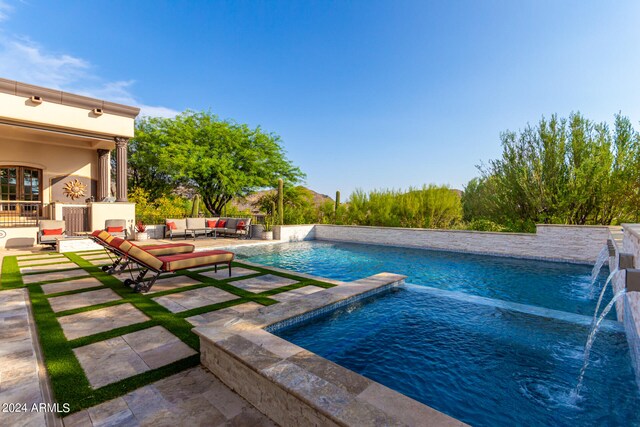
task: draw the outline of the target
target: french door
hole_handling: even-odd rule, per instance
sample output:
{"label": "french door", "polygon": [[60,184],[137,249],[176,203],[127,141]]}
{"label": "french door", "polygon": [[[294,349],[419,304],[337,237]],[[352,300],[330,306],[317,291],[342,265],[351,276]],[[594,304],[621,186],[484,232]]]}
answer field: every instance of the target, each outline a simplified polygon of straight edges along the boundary
{"label": "french door", "polygon": [[38,216],[42,201],[42,170],[33,168],[17,166],[0,166],[0,216]]}

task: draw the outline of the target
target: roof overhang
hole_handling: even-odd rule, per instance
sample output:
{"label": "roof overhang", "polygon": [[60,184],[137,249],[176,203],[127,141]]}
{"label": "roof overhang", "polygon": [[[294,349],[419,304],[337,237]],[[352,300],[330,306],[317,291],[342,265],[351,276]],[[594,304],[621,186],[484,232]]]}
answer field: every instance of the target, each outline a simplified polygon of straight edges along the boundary
{"label": "roof overhang", "polygon": [[134,121],[140,110],[137,108],[22,83],[0,78],[0,128],[3,132],[0,136],[17,137],[49,135],[41,141],[46,143],[68,139],[73,140],[72,144],[81,141],[96,144],[118,137],[130,138],[134,136]]}

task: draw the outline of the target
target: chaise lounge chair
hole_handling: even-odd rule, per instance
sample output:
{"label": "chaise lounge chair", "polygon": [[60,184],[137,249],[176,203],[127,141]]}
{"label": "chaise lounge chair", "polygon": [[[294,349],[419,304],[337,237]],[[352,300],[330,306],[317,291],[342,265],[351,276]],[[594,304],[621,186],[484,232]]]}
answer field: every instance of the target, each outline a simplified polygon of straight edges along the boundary
{"label": "chaise lounge chair", "polygon": [[[129,259],[127,255],[128,249],[135,244],[124,239],[120,239],[105,231],[99,230],[93,232],[90,238],[95,242],[104,247],[107,251],[112,253],[116,256],[113,263],[102,267],[102,270],[110,274],[123,271],[129,264]],[[172,243],[170,244],[149,244],[140,246],[150,253],[156,255],[169,255],[181,253],[191,253],[196,249],[194,245],[186,243]]]}
{"label": "chaise lounge chair", "polygon": [[[138,276],[134,281],[130,282],[125,281],[126,286],[134,285],[134,292],[148,292],[159,277],[163,274],[187,269],[212,265],[217,273],[217,265],[226,264],[229,270],[229,276],[231,276],[231,264],[234,258],[235,254],[229,251],[217,250],[169,255],[156,256],[141,248],[133,245],[127,252],[127,256],[134,262],[141,266],[142,270]],[[149,280],[144,282],[144,277],[150,271],[155,275]]]}

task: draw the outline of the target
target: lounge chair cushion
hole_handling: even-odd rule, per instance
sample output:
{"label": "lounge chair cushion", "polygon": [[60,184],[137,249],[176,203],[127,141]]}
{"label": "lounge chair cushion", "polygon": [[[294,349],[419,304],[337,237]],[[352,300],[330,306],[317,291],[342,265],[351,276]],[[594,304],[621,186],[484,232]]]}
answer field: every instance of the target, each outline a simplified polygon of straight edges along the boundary
{"label": "lounge chair cushion", "polygon": [[221,250],[211,250],[189,254],[178,254],[158,257],[162,262],[162,269],[166,271],[173,271],[202,266],[226,263],[230,263],[234,258],[234,253]]}
{"label": "lounge chair cushion", "polygon": [[185,243],[177,243],[175,244],[168,244],[152,245],[138,246],[147,252],[155,256],[161,256],[174,254],[191,253],[195,250],[195,246],[191,244]]}
{"label": "lounge chair cushion", "polygon": [[128,251],[128,255],[135,260],[139,261],[144,264],[154,269],[159,270],[163,266],[163,262],[155,256],[144,250],[136,246],[132,246]]}

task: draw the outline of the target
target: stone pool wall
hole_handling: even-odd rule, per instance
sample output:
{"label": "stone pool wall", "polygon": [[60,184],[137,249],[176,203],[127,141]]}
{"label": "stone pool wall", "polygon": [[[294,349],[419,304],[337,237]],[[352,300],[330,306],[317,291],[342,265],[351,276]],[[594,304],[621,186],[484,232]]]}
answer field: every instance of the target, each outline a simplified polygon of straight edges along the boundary
{"label": "stone pool wall", "polygon": [[539,225],[536,233],[503,233],[457,230],[413,229],[408,228],[323,225],[287,226],[276,227],[276,236],[282,241],[323,240],[407,247],[487,254],[503,256],[584,263],[593,263],[609,236],[609,227],[597,226]]}
{"label": "stone pool wall", "polygon": [[201,362],[225,384],[278,424],[284,427],[306,425],[328,426],[397,425],[466,426],[462,422],[325,359],[272,334],[267,330],[271,325],[284,324],[315,316],[339,306],[403,284],[405,276],[382,273],[364,279],[340,285],[299,298],[244,313],[232,312],[193,330],[200,338]]}
{"label": "stone pool wall", "polygon": [[[638,383],[640,386],[640,293],[633,292],[626,295],[616,303],[616,310],[618,318],[624,325]],[[610,259],[610,267],[612,271],[617,267],[618,255],[620,252],[629,253],[634,255],[634,268],[640,268],[640,224],[623,224],[623,234],[622,241],[614,238],[616,242],[616,257]],[[626,279],[625,272],[621,272],[611,281],[615,293],[624,288]]]}

